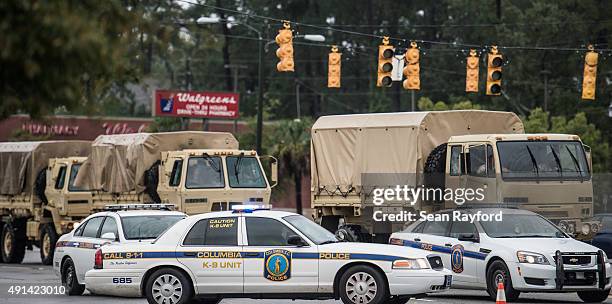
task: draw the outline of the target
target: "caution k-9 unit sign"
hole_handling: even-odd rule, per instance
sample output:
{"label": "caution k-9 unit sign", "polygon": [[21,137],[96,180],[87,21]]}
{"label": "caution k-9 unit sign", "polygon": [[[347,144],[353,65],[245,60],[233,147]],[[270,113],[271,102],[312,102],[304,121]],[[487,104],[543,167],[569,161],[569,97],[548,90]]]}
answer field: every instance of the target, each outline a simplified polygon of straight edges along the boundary
{"label": "caution k-9 unit sign", "polygon": [[239,93],[221,92],[189,91],[169,90],[156,90],[154,101],[155,116],[168,116],[192,118],[214,118],[237,119],[239,116]]}

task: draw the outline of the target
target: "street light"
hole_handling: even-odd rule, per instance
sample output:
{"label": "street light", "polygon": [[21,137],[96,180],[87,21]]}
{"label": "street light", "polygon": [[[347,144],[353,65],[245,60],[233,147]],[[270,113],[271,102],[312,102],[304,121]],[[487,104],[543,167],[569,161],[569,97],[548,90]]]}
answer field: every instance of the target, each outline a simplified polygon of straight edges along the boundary
{"label": "street light", "polygon": [[[258,58],[258,89],[257,112],[256,137],[256,150],[258,154],[261,154],[262,148],[263,118],[263,76],[264,46],[262,33],[265,29],[259,30],[248,24],[220,18],[215,16],[202,16],[196,20],[196,24],[204,25],[207,24],[216,24],[222,22],[226,22],[230,24],[242,25],[257,33],[258,37]],[[305,35],[298,35],[293,38],[303,38],[306,40],[317,42],[324,42],[326,38],[322,35],[309,34]],[[265,44],[266,47],[275,41],[271,41]]]}

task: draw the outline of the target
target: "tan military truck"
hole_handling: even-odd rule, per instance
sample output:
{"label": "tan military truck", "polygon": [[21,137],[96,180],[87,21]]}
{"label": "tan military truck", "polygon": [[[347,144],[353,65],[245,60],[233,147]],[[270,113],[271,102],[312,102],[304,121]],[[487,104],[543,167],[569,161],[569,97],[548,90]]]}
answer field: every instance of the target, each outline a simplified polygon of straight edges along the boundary
{"label": "tan military truck", "polygon": [[44,264],[50,264],[52,260],[52,253],[58,235],[71,230],[74,218],[70,217],[66,209],[62,209],[47,198],[48,189],[64,188],[73,186],[73,177],[67,183],[65,178],[52,182],[48,170],[56,163],[66,164],[64,172],[73,172],[70,165],[81,160],[80,156],[88,155],[92,144],[88,141],[44,141],[40,142],[18,142],[0,143],[0,252],[2,262],[9,263],[20,263],[23,259],[26,247],[32,248],[32,244],[41,246],[41,258]]}
{"label": "tan military truck", "polygon": [[[465,189],[479,190],[480,197],[474,195],[468,200],[462,199],[461,204],[499,204],[527,209],[544,215],[569,232],[584,238],[597,229],[596,223],[583,222],[593,214],[593,193],[589,164],[589,156],[578,136],[558,134],[525,134],[521,120],[514,113],[468,110],[462,111],[420,112],[347,115],[320,117],[312,127],[311,158],[311,198],[316,217],[323,226],[349,240],[374,241],[386,242],[390,233],[400,230],[407,222],[401,218],[408,212],[432,211],[458,206],[458,193],[465,193]],[[449,197],[432,195],[412,198],[413,205],[401,200],[385,200],[383,204],[373,204],[377,189],[392,188],[396,185],[407,185],[413,188],[440,189],[440,193],[451,193]]]}
{"label": "tan military truck", "polygon": [[[213,211],[229,210],[233,205],[247,203],[265,205],[269,204],[272,187],[277,184],[277,173],[276,162],[272,157],[271,168],[271,183],[267,178],[259,156],[253,150],[240,150],[238,142],[231,133],[186,131],[181,132],[124,134],[120,135],[101,135],[93,141],[91,153],[78,171],[75,183],[78,187],[90,190],[83,192],[82,205],[74,204],[75,211],[85,212],[94,209],[100,209],[109,204],[137,202],[144,203],[150,202],[174,204],[179,210],[188,214],[195,214]],[[58,200],[66,195],[57,194]]]}

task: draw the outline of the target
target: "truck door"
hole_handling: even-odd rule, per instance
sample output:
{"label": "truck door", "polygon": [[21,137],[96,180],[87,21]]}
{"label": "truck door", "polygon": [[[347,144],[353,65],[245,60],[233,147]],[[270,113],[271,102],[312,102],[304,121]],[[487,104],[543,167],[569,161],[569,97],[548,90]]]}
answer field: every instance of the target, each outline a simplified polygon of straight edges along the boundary
{"label": "truck door", "polygon": [[77,187],[74,183],[78,172],[82,164],[74,162],[69,165],[69,169],[67,177],[67,185],[64,190],[65,196],[64,200],[65,200],[68,212],[72,215],[89,215],[91,212],[92,192],[88,190],[81,187]]}
{"label": "truck door", "polygon": [[184,179],[183,176],[184,159],[181,157],[169,157],[164,163],[163,173],[160,177],[158,188],[158,194],[163,202],[167,201],[168,203],[173,204],[181,211],[184,211],[186,206],[183,204],[181,192],[180,190]]}
{"label": "truck door", "polygon": [[222,158],[218,156],[211,156],[205,153],[201,156],[190,156],[185,167],[185,181],[182,195],[184,207],[182,211],[188,214],[196,214],[216,211],[227,210],[227,197],[225,172]]}
{"label": "truck door", "polygon": [[[465,158],[462,144],[456,144],[454,145],[449,145],[449,148],[447,150],[447,159],[445,183],[445,188],[453,191],[454,192],[460,188],[465,188],[466,177],[465,174]],[[457,206],[454,202],[454,200],[450,200],[445,202],[447,208],[453,208]]]}
{"label": "truck door", "polygon": [[61,206],[64,206],[64,199],[63,192],[66,185],[67,174],[68,168],[68,164],[56,161],[52,161],[50,168],[47,172],[47,184],[45,188],[45,195],[50,205],[57,207],[61,210]]}
{"label": "truck door", "polygon": [[466,156],[466,169],[467,173],[466,182],[466,193],[471,190],[476,191],[476,195],[471,199],[466,195],[466,203],[498,203],[496,184],[495,157],[494,158],[493,147],[489,144],[470,144]]}

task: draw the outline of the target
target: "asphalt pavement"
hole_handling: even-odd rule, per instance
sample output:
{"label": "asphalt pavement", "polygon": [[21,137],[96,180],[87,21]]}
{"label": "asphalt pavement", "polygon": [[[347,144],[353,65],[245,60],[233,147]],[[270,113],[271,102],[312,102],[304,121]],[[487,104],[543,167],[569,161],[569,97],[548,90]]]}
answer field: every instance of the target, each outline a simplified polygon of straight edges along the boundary
{"label": "asphalt pavement", "polygon": [[[40,264],[38,251],[28,251],[24,263],[19,265],[11,264],[0,264],[0,304],[19,304],[23,303],[32,304],[42,303],[47,304],[89,303],[104,304],[108,303],[135,304],[146,304],[146,299],[131,299],[112,297],[94,296],[87,293],[82,296],[72,296],[56,295],[52,296],[10,295],[8,291],[10,287],[23,286],[59,286],[59,280],[54,274],[51,266],[44,266]],[[441,303],[457,303],[461,304],[476,303],[493,303],[484,291],[453,290],[433,295],[420,299],[413,299],[410,303],[418,304]],[[517,303],[582,303],[578,297],[572,293],[562,294],[531,293],[522,295]],[[284,303],[309,304],[341,304],[341,301],[303,301],[273,300],[229,299],[222,301],[222,304],[279,304]],[[612,303],[612,298],[605,303]]]}

